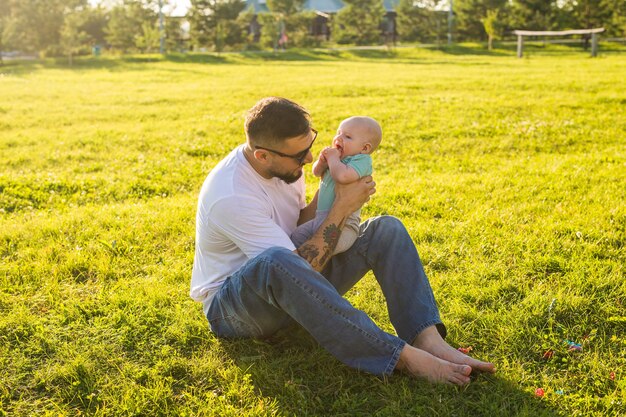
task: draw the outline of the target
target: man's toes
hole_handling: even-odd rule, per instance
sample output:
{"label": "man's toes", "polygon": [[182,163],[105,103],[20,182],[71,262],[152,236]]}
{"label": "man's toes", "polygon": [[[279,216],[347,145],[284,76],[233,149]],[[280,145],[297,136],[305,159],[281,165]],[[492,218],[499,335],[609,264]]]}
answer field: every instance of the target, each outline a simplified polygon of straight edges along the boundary
{"label": "man's toes", "polygon": [[454,374],[449,378],[449,382],[460,386],[468,384],[470,382],[470,378],[462,375]]}
{"label": "man's toes", "polygon": [[495,371],[495,367],[492,363],[476,361],[477,362],[474,366],[477,370],[483,372],[494,373]]}
{"label": "man's toes", "polygon": [[458,365],[456,372],[464,376],[469,377],[472,371],[472,367],[468,365]]}

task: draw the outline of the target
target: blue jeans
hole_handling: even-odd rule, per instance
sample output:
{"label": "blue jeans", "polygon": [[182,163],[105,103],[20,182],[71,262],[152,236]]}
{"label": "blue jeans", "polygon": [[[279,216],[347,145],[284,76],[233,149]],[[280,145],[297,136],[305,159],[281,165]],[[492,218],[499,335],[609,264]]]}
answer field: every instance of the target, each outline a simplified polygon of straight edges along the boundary
{"label": "blue jeans", "polygon": [[[359,237],[349,250],[333,257],[321,274],[312,269],[309,263],[293,252],[281,247],[270,248],[249,261],[225,281],[211,303],[207,317],[213,332],[220,337],[266,337],[295,321],[305,328],[325,349],[342,362],[351,367],[378,375],[388,375],[393,372],[405,343],[410,343],[425,328],[435,325],[445,338],[445,327],[441,322],[434,297],[414,244],[404,226],[397,218],[386,216],[369,219],[361,225]],[[384,332],[362,311],[355,308],[342,296],[369,271],[373,271],[386,299],[389,316],[398,336]]]}

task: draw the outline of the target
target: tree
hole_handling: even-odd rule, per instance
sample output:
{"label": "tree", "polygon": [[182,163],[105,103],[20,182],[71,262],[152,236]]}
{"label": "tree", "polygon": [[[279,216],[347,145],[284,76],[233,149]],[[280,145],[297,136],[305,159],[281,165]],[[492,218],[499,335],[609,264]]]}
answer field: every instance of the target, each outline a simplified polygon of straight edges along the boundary
{"label": "tree", "polygon": [[245,29],[245,24],[237,19],[239,15],[245,7],[245,2],[242,0],[192,0],[192,7],[190,11],[189,18],[191,26],[190,34],[193,44],[197,47],[207,46],[214,48],[217,52],[223,50],[226,46],[231,47],[245,43],[246,38]]}
{"label": "tree", "polygon": [[511,7],[511,24],[515,29],[534,30],[547,30],[558,29],[558,18],[560,11],[558,6],[559,0],[513,0]]}
{"label": "tree", "polygon": [[10,13],[4,20],[3,39],[14,48],[27,52],[36,52],[42,55],[49,53],[54,54],[58,53],[62,28],[65,17],[70,14],[87,6],[87,0],[8,0]]}
{"label": "tree", "polygon": [[154,2],[143,2],[139,0],[124,0],[122,3],[114,7],[110,12],[110,18],[107,26],[105,30],[106,35],[105,38],[113,48],[126,52],[127,51],[134,50],[138,47],[137,43],[144,45],[146,35],[151,36],[144,31],[144,23],[152,26],[156,24],[157,16]]}
{"label": "tree", "polygon": [[493,40],[499,38],[500,32],[498,22],[498,10],[488,10],[486,16],[480,21],[483,23],[484,29],[488,36],[488,50],[492,51],[492,46]]}
{"label": "tree", "polygon": [[[568,0],[563,8],[569,8],[571,15],[573,24],[578,28],[588,29],[608,26],[609,33],[612,29],[611,24],[614,11],[612,6],[618,6],[617,4],[613,5],[611,0],[576,0],[578,1]],[[589,45],[590,35],[583,35],[585,50]]]}
{"label": "tree", "polygon": [[486,32],[481,17],[486,17],[489,10],[496,11],[501,20],[500,25],[505,27],[509,9],[509,0],[456,0],[454,8],[456,23],[456,29],[460,38],[475,40],[489,38]]}
{"label": "tree", "polygon": [[267,0],[267,5],[269,10],[274,13],[278,13],[284,16],[288,16],[293,15],[302,11],[304,0]]}
{"label": "tree", "polygon": [[282,46],[284,49],[287,45],[304,47],[317,45],[320,41],[311,36],[311,26],[316,14],[310,11],[303,11],[304,0],[267,0],[268,9],[272,12],[258,17],[262,25],[262,30],[261,43],[265,46],[269,46],[275,48]]}
{"label": "tree", "polygon": [[206,0],[191,0],[191,8],[189,9],[188,16],[190,24],[190,36],[192,44],[196,48],[207,46],[211,45],[213,27],[210,23],[211,18],[208,16],[211,14],[210,1]]}
{"label": "tree", "polygon": [[9,0],[0,0],[0,66],[3,65],[2,52],[3,54],[3,38],[4,30],[6,26],[6,22],[7,22],[10,15],[10,4]]}
{"label": "tree", "polygon": [[183,51],[187,49],[187,39],[181,25],[182,19],[178,17],[170,16],[165,17],[165,37],[166,49],[169,51]]}
{"label": "tree", "polygon": [[75,13],[65,17],[64,23],[61,30],[60,45],[62,49],[68,57],[68,62],[71,67],[73,64],[73,56],[80,52],[80,51],[90,39],[90,38],[81,28],[83,24],[83,16],[79,13]]}
{"label": "tree", "polygon": [[447,15],[441,11],[435,10],[438,2],[435,0],[421,1],[417,4],[415,0],[400,0],[397,10],[398,33],[402,40],[410,41],[431,42],[438,38],[441,28],[445,28]]}
{"label": "tree", "polygon": [[626,2],[622,0],[607,0],[606,4],[609,9],[613,11],[610,21],[605,23],[607,30],[609,36],[626,37]]}
{"label": "tree", "polygon": [[610,0],[570,0],[566,2],[565,7],[569,7],[575,24],[578,28],[584,28],[586,29],[598,27],[602,27],[611,21],[614,7],[619,8],[618,4]]}
{"label": "tree", "polygon": [[141,28],[142,28],[141,33],[135,36],[135,46],[139,49],[147,53],[151,53],[155,48],[159,47],[160,41],[160,32],[158,28],[155,23],[143,22]]}
{"label": "tree", "polygon": [[626,35],[626,1],[622,0],[564,0],[561,5],[561,27],[565,29],[579,28],[605,27],[606,31],[605,35],[619,37]]}
{"label": "tree", "polygon": [[380,28],[385,11],[381,0],[344,0],[345,7],[338,12],[335,21],[335,40],[339,43],[354,43],[358,45],[371,44],[379,43],[381,40],[381,32]]}
{"label": "tree", "polygon": [[298,47],[309,47],[320,46],[321,40],[311,35],[313,21],[317,15],[312,11],[302,11],[285,18],[285,28],[286,32],[289,36],[289,44]]}
{"label": "tree", "polygon": [[83,17],[81,27],[80,25],[80,30],[87,34],[91,42],[95,44],[104,45],[106,42],[106,30],[110,16],[107,11],[100,6],[87,8],[82,13]]}
{"label": "tree", "polygon": [[276,49],[278,48],[278,42],[281,35],[281,31],[284,30],[284,22],[282,16],[278,13],[262,13],[257,16],[259,22],[261,26],[261,33],[260,42],[263,47],[268,47]]}

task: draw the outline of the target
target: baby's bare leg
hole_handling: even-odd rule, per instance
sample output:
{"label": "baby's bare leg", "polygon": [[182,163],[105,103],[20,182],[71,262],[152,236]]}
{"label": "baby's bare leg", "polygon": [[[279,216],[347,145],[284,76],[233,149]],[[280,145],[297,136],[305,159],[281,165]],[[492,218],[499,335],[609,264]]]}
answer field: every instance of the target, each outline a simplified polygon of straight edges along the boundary
{"label": "baby's bare leg", "polygon": [[358,237],[360,226],[360,210],[353,213],[347,218],[346,223],[343,228],[338,242],[333,254],[334,255],[344,252],[350,248],[354,243]]}

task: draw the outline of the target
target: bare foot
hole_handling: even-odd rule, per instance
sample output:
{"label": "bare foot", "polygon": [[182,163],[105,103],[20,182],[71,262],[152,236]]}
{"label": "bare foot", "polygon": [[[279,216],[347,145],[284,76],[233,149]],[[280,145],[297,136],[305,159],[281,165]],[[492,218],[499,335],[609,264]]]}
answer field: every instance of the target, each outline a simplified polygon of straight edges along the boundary
{"label": "bare foot", "polygon": [[425,351],[437,357],[455,364],[465,365],[469,365],[473,370],[482,372],[495,373],[496,369],[493,363],[480,361],[464,354],[447,344],[441,337],[435,326],[431,326],[420,333],[413,342],[413,346],[417,348]]}
{"label": "bare foot", "polygon": [[411,376],[424,378],[431,382],[464,385],[470,382],[469,376],[472,370],[471,366],[455,364],[439,358],[423,350],[414,347],[407,344],[402,350],[397,364],[396,369],[409,373]]}

